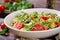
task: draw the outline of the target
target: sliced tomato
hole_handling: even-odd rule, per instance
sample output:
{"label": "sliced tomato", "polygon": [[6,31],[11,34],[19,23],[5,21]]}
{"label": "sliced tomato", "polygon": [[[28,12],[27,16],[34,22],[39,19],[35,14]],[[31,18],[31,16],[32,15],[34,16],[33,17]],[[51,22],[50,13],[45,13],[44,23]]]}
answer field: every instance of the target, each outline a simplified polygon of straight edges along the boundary
{"label": "sliced tomato", "polygon": [[42,16],[41,18],[45,20],[49,19],[49,17],[47,16]]}
{"label": "sliced tomato", "polygon": [[57,25],[59,28],[60,24],[59,22],[58,22],[54,22],[56,26]]}
{"label": "sliced tomato", "polygon": [[39,28],[40,28],[40,24],[35,24],[34,27]]}
{"label": "sliced tomato", "polygon": [[32,31],[35,31],[37,29],[34,27],[33,26]]}
{"label": "sliced tomato", "polygon": [[39,24],[35,24],[33,28],[32,27],[32,31],[34,31],[39,30],[40,26]]}
{"label": "sliced tomato", "polygon": [[33,28],[32,27],[32,31],[36,31],[36,30],[40,31],[41,30],[45,30],[44,26],[42,26],[39,24],[35,24]]}
{"label": "sliced tomato", "polygon": [[41,30],[45,30],[44,26],[42,26],[38,29]]}
{"label": "sliced tomato", "polygon": [[24,27],[24,24],[20,22],[16,22],[14,25],[14,27],[15,27],[20,30],[21,29]]}

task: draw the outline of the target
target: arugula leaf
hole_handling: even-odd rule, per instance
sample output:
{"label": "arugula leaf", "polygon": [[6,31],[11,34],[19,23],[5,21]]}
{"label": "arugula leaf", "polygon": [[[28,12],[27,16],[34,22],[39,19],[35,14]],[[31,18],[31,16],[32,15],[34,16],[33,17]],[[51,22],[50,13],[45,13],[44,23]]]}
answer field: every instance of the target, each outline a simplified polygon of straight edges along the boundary
{"label": "arugula leaf", "polygon": [[42,22],[42,25],[46,25],[45,26],[51,23],[52,22]]}
{"label": "arugula leaf", "polygon": [[4,28],[0,33],[0,35],[4,35],[8,29],[9,28]]}
{"label": "arugula leaf", "polygon": [[9,9],[9,8],[13,5],[9,3],[5,3],[4,6],[5,6],[8,11]]}

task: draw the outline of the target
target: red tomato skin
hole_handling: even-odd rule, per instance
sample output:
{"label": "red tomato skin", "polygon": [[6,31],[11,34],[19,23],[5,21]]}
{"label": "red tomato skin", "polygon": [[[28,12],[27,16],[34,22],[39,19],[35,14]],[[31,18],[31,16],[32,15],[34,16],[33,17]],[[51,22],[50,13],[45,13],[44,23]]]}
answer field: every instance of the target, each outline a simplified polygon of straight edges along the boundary
{"label": "red tomato skin", "polygon": [[59,28],[60,27],[60,23],[59,22],[55,22],[55,26],[56,24]]}
{"label": "red tomato skin", "polygon": [[35,24],[34,27],[39,28],[40,26],[40,24]]}
{"label": "red tomato skin", "polygon": [[4,0],[5,3],[8,3],[10,1],[8,0]]}
{"label": "red tomato skin", "polygon": [[23,24],[17,27],[19,30],[23,28],[25,26]]}
{"label": "red tomato skin", "polygon": [[45,30],[44,26],[41,26],[39,30]]}
{"label": "red tomato skin", "polygon": [[44,26],[42,26],[38,24],[36,24],[35,27],[39,30],[45,30]]}
{"label": "red tomato skin", "polygon": [[5,10],[5,6],[1,4],[0,5],[0,12],[4,12]]}
{"label": "red tomato skin", "polygon": [[20,22],[18,22],[17,26],[17,30],[18,28],[19,30],[23,28],[24,26],[25,25]]}
{"label": "red tomato skin", "polygon": [[39,24],[35,24],[32,28],[32,32],[33,31],[39,30],[40,26]]}
{"label": "red tomato skin", "polygon": [[56,25],[60,23],[59,22],[55,22]]}
{"label": "red tomato skin", "polygon": [[1,27],[1,29],[3,29],[7,26],[3,23],[0,25]]}
{"label": "red tomato skin", "polygon": [[47,16],[42,16],[41,18],[45,20],[49,19],[49,17]]}
{"label": "red tomato skin", "polygon": [[36,30],[40,31],[41,30],[45,30],[44,26],[42,26],[39,24],[35,24],[33,28],[32,27],[32,31],[36,31]]}

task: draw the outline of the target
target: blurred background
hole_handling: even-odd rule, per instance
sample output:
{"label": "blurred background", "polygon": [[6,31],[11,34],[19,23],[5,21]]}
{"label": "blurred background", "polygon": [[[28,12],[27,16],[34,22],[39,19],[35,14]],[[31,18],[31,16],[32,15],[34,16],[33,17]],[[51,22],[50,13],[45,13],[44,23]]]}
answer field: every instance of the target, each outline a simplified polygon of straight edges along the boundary
{"label": "blurred background", "polygon": [[[46,8],[47,2],[47,0],[28,0],[30,3],[34,5],[34,7],[41,8],[39,7],[43,8]],[[54,9],[59,10],[60,10],[60,0],[54,0]]]}
{"label": "blurred background", "polygon": [[[46,8],[47,4],[47,0],[26,0],[25,1],[28,1],[24,4],[23,1],[24,2],[24,1],[25,0],[23,0],[22,0],[23,2],[19,1],[21,2],[19,3],[22,4],[23,8],[27,9],[28,8],[34,8],[32,7],[37,8]],[[60,0],[53,0],[54,2],[54,9],[59,10],[60,10],[59,6],[60,8]],[[4,5],[9,7],[10,5],[8,1],[6,5],[6,1],[5,3],[4,0],[0,0],[0,3],[4,2]],[[17,7],[18,8],[14,10],[16,10],[23,9],[20,7],[21,6]],[[15,6],[17,6],[17,4],[19,4],[18,2]],[[53,4],[52,2],[51,6]],[[14,9],[10,10],[13,11],[13,10]],[[10,2],[12,2],[11,0]],[[9,9],[11,9],[10,7]],[[14,3],[13,2],[13,4],[14,4]]]}

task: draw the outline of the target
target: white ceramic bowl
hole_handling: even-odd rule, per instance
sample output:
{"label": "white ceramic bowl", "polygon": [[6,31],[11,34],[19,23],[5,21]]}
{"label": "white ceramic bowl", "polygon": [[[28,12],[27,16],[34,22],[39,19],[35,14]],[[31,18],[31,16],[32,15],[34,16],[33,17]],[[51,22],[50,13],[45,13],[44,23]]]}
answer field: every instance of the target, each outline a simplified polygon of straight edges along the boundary
{"label": "white ceramic bowl", "polygon": [[30,9],[20,10],[12,13],[7,16],[6,17],[4,20],[4,22],[6,25],[10,30],[13,34],[24,37],[31,38],[43,38],[47,37],[52,36],[60,32],[60,28],[59,27],[57,28],[52,29],[48,30],[40,31],[24,31],[18,30],[14,28],[13,28],[9,25],[11,20],[16,16],[16,15],[21,13],[21,11],[28,12],[26,13],[36,12],[34,11],[41,13],[39,12],[51,13],[56,13],[59,17],[60,15],[60,11],[50,9],[42,8],[32,8],[34,9]]}

